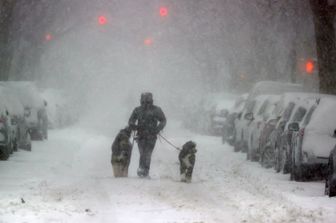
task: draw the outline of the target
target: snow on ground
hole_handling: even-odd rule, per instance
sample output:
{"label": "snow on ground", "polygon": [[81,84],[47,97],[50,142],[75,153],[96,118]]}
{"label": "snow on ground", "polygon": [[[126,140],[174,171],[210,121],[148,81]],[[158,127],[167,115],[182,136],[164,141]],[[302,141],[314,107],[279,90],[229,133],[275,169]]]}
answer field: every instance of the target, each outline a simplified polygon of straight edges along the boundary
{"label": "snow on ground", "polygon": [[165,143],[158,140],[152,160],[151,179],[140,179],[135,176],[139,156],[136,145],[134,148],[129,179],[116,179],[112,177],[112,169],[110,163],[110,147],[114,135],[106,136],[91,130],[80,128],[73,128],[51,131],[49,140],[45,142],[34,142],[32,152],[19,151],[12,156],[8,162],[0,162],[0,223],[11,222],[119,222],[124,223],[141,222],[180,223],[243,222],[336,222],[336,199],[323,196],[324,182],[297,183],[289,181],[286,175],[275,174],[272,170],[262,169],[258,164],[245,161],[245,154],[233,153],[231,147],[222,145],[219,138],[196,135],[183,129],[176,124],[171,124],[164,134],[176,144],[180,145],[191,139],[198,143],[198,152],[192,185],[179,183],[177,152]]}

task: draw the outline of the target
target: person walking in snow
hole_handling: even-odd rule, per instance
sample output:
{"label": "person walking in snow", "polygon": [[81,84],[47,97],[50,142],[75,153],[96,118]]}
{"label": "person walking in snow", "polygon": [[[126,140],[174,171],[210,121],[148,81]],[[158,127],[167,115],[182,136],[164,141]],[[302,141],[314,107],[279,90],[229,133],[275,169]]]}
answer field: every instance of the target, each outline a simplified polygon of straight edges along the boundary
{"label": "person walking in snow", "polygon": [[194,169],[195,161],[195,155],[197,151],[196,149],[196,145],[193,141],[189,141],[183,145],[182,149],[179,154],[180,167],[180,171],[181,181],[183,182],[190,183],[192,179],[193,167]]}
{"label": "person walking in snow", "polygon": [[152,153],[154,149],[158,134],[165,127],[166,123],[166,118],[161,108],[153,104],[153,97],[152,93],[141,93],[140,106],[135,108],[131,115],[129,121],[129,125],[132,130],[137,132],[137,142],[140,154],[139,167],[136,174],[140,177],[147,177],[149,173]]}
{"label": "person walking in snow", "polygon": [[116,137],[112,145],[112,152],[111,163],[113,168],[114,176],[117,177],[128,177],[128,170],[130,162],[132,150],[132,145],[130,142],[131,133],[131,129],[127,128],[121,130],[120,131]]}

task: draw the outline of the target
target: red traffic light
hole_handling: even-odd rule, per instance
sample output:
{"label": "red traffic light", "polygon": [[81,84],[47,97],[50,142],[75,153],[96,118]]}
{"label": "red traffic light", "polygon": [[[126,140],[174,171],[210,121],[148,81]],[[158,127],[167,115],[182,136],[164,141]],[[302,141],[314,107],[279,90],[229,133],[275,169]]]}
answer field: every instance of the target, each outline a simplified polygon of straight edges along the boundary
{"label": "red traffic light", "polygon": [[99,25],[106,25],[108,20],[107,19],[105,16],[100,16],[99,15],[98,20]]}
{"label": "red traffic light", "polygon": [[46,34],[45,35],[45,41],[51,41],[53,38],[52,34],[48,33]]}
{"label": "red traffic light", "polygon": [[153,39],[151,38],[147,38],[144,40],[144,44],[147,46],[149,46],[153,44]]}
{"label": "red traffic light", "polygon": [[159,11],[161,17],[165,17],[168,16],[169,12],[167,7],[161,7]]}
{"label": "red traffic light", "polygon": [[308,75],[309,73],[309,75],[313,73],[315,69],[315,65],[313,60],[307,60],[305,64],[305,70]]}

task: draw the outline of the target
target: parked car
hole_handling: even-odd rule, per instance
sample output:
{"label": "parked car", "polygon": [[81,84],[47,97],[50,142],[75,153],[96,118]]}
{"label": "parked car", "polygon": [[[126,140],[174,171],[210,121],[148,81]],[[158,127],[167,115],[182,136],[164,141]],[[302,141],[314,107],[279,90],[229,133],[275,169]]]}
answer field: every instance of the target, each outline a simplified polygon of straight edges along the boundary
{"label": "parked car", "polygon": [[258,161],[260,156],[260,148],[259,150],[260,142],[260,138],[262,130],[264,127],[268,119],[270,118],[271,114],[275,108],[276,104],[279,100],[280,96],[278,95],[267,95],[263,103],[256,114],[252,113],[252,117],[250,125],[248,127],[248,146],[247,159],[253,161]]}
{"label": "parked car", "polygon": [[292,151],[291,172],[291,178],[297,181],[301,181],[311,179],[318,177],[325,176],[327,171],[327,166],[330,153],[336,142],[336,138],[333,137],[335,128],[336,118],[335,114],[336,110],[336,98],[331,96],[332,97],[322,97],[318,105],[305,125],[301,127],[298,122],[294,122],[289,125],[290,130],[295,131],[292,138],[292,143],[293,147]]}
{"label": "parked car", "polygon": [[267,168],[274,167],[279,173],[280,169],[280,166],[278,157],[281,150],[277,148],[281,148],[281,144],[284,137],[284,132],[288,125],[289,120],[294,118],[294,109],[297,108],[301,101],[309,95],[304,93],[284,93],[281,97],[277,103],[268,121],[267,129],[264,129],[262,135],[260,139],[260,151],[261,157],[260,162],[262,166]]}
{"label": "parked car", "polygon": [[254,101],[257,96],[262,95],[279,95],[283,94],[287,92],[302,92],[303,90],[303,86],[299,84],[286,83],[273,81],[263,81],[255,84],[255,85],[251,90],[247,98],[246,103],[246,108],[244,109],[244,113],[242,118],[235,122],[236,128],[236,136],[235,151],[243,150],[247,151],[247,144],[244,144],[246,136],[243,131],[246,125],[246,121],[244,119],[244,115],[252,111],[255,102]]}
{"label": "parked car", "polygon": [[[336,196],[336,147],[335,145],[333,149],[330,153],[328,163],[326,180],[325,185],[325,195],[329,195],[327,196],[332,197]],[[334,132],[334,137],[336,137],[336,132]]]}
{"label": "parked car", "polygon": [[24,119],[25,119],[24,123],[27,125],[28,131],[32,140],[43,140],[43,127],[41,123],[41,119],[39,115],[43,109],[45,111],[45,102],[38,91],[38,90],[34,83],[28,82],[22,81],[24,82],[2,82],[10,87],[15,95],[20,101],[24,108]]}
{"label": "parked car", "polygon": [[12,152],[13,152],[13,143],[11,137],[11,129],[9,124],[10,120],[8,111],[4,110],[1,109],[0,122],[0,159],[3,160],[7,160]]}
{"label": "parked car", "polygon": [[6,160],[9,158],[10,154],[17,150],[18,144],[18,127],[17,118],[23,115],[23,106],[8,87],[4,85],[0,84],[0,142],[0,160]]}
{"label": "parked car", "polygon": [[251,121],[249,119],[249,114],[251,114],[254,110],[257,105],[257,100],[253,99],[255,100],[247,101],[246,102],[243,111],[237,118],[235,121],[235,136],[234,151],[236,152],[240,151],[247,152],[247,127]]}
{"label": "parked car", "polygon": [[242,95],[236,99],[233,105],[229,110],[229,112],[225,121],[223,125],[222,132],[222,142],[223,144],[227,142],[228,143],[232,146],[234,145],[235,141],[236,132],[235,127],[235,120],[240,116],[243,111],[247,96],[247,94],[244,94]]}
{"label": "parked car", "polygon": [[247,99],[249,101],[260,95],[281,95],[285,93],[292,92],[303,92],[303,86],[299,84],[288,83],[284,82],[272,81],[263,81],[256,83],[252,89],[251,90]]}
{"label": "parked car", "polygon": [[1,107],[2,113],[1,111],[2,117],[1,122],[2,122],[1,126],[3,134],[7,135],[5,137],[7,142],[2,141],[2,147],[3,149],[7,143],[7,150],[3,155],[3,159],[8,159],[9,155],[14,151],[17,151],[18,148],[24,149],[31,148],[31,144],[30,137],[28,133],[27,128],[24,121],[24,107],[22,103],[17,96],[17,91],[9,84],[7,84],[11,82],[0,82]]}
{"label": "parked car", "polygon": [[285,174],[290,173],[291,164],[292,144],[292,140],[293,130],[288,126],[292,123],[295,122],[299,124],[299,126],[304,125],[307,120],[304,118],[308,115],[311,115],[314,111],[317,104],[317,98],[313,97],[305,98],[303,97],[296,105],[294,109],[293,114],[284,127],[284,130],[280,134],[280,135],[277,139],[275,150],[275,160],[276,164],[275,167],[277,172],[281,172]]}

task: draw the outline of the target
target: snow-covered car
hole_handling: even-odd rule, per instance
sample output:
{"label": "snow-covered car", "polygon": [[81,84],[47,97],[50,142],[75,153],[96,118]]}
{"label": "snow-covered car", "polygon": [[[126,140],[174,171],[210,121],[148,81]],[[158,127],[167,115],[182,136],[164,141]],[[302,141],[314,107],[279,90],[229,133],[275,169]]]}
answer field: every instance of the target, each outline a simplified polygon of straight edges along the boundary
{"label": "snow-covered car", "polygon": [[0,159],[3,160],[7,160],[12,152],[13,152],[13,143],[11,139],[11,129],[9,125],[10,119],[7,111],[1,111],[0,122]]}
{"label": "snow-covered car", "polygon": [[278,148],[280,147],[283,134],[290,119],[294,117],[293,112],[303,98],[308,97],[309,94],[301,93],[286,93],[282,94],[280,99],[277,103],[268,121],[267,129],[261,130],[264,132],[260,138],[260,161],[261,165],[267,168],[277,166],[276,168],[279,172],[278,168],[280,168],[276,165],[276,161],[278,154],[275,152],[278,151],[279,152]]}
{"label": "snow-covered car", "polygon": [[322,97],[318,105],[315,110],[307,122],[306,126],[300,127],[299,123],[295,122],[291,123],[289,127],[292,131],[295,131],[292,138],[292,144],[293,146],[291,159],[291,177],[293,180],[300,181],[314,178],[315,177],[320,177],[326,174],[327,166],[330,152],[336,143],[336,139],[333,135],[336,127],[336,118],[335,114],[336,110],[336,98],[331,96],[332,97]]}
{"label": "snow-covered car", "polygon": [[260,138],[262,130],[264,127],[267,121],[270,117],[280,97],[279,95],[266,95],[266,98],[261,106],[259,110],[256,114],[252,114],[252,119],[250,124],[248,127],[248,146],[247,159],[253,161],[257,161],[259,160],[259,156],[260,148],[259,150],[260,142]]}
{"label": "snow-covered car", "polygon": [[278,140],[275,144],[275,168],[277,172],[281,172],[285,174],[290,173],[291,164],[292,144],[292,138],[294,131],[288,126],[292,123],[298,123],[300,127],[306,125],[309,121],[309,116],[311,116],[315,109],[317,105],[318,100],[317,96],[313,96],[301,97],[299,102],[297,102],[292,114],[292,115],[284,127],[284,130],[282,131],[277,139]]}
{"label": "snow-covered car", "polygon": [[[268,81],[262,81],[257,83],[256,83],[249,93],[249,94],[247,98],[246,105],[252,107],[249,112],[253,109],[253,102],[257,96],[262,95],[280,95],[289,92],[302,92],[303,90],[303,86],[299,84],[288,83],[284,82]],[[244,135],[241,129],[245,125],[244,121],[240,122],[239,120],[238,122],[238,126],[237,127],[238,131],[236,134],[239,143],[237,144],[236,142],[235,150],[239,150],[242,148],[246,150],[247,149],[247,145],[245,145],[241,142],[244,142]],[[246,113],[246,108],[245,110],[245,115]],[[247,137],[246,135],[245,133],[245,137]]]}
{"label": "snow-covered car", "polygon": [[[216,131],[222,132],[222,126],[226,118],[222,117],[221,112],[225,110],[222,109],[228,109],[232,105],[234,100],[238,96],[223,92],[220,93],[214,93],[208,94],[199,100],[198,106],[193,106],[192,116],[186,117],[186,119],[191,119],[185,123],[191,123],[187,125],[194,127],[192,128],[196,130],[201,133],[214,135]],[[219,123],[218,127],[215,126]],[[192,123],[189,122],[192,121]]]}
{"label": "snow-covered car", "polygon": [[[68,94],[64,91],[56,89],[52,89],[48,88],[49,89],[45,89],[41,90],[41,95],[46,102],[48,103],[46,108],[48,116],[48,127],[49,129],[60,128],[71,125],[77,121],[78,114],[76,114],[77,110],[69,105],[73,102],[74,99]],[[188,120],[192,119],[189,116],[187,120]],[[187,112],[187,109],[183,110]]]}
{"label": "snow-covered car", "polygon": [[237,130],[236,137],[236,142],[235,147],[238,147],[238,150],[242,150],[244,152],[248,152],[248,146],[250,134],[249,133],[250,130],[249,127],[256,117],[262,115],[267,105],[269,95],[258,95],[251,103],[251,108],[246,109],[243,115],[240,120],[239,124],[236,129]]}
{"label": "snow-covered car", "polygon": [[235,120],[242,114],[246,100],[246,99],[248,95],[246,94],[244,94],[237,98],[233,106],[229,109],[229,113],[224,123],[222,133],[222,142],[224,143],[226,142],[233,146],[235,142],[236,131],[235,128]]}
{"label": "snow-covered car", "polygon": [[303,86],[300,84],[296,84],[283,82],[273,81],[263,81],[256,83],[252,89],[251,90],[247,99],[248,101],[253,99],[259,95],[279,95],[290,92],[303,92]]}
{"label": "snow-covered car", "polygon": [[229,113],[229,109],[233,106],[234,102],[235,101],[231,98],[226,98],[222,100],[219,100],[214,107],[213,112],[211,118],[211,132],[213,135],[220,136],[222,135],[223,127],[228,117]]}
{"label": "snow-covered car", "polygon": [[45,108],[45,103],[39,92],[37,88],[33,82],[6,82],[7,86],[11,88],[15,95],[20,101],[24,107],[24,116],[26,124],[32,140],[43,140],[43,127],[41,124],[41,119],[39,115]]}
{"label": "snow-covered car", "polygon": [[[329,195],[327,196],[332,197],[336,196],[336,145],[330,153],[328,163],[326,180],[325,185],[325,195]],[[336,137],[336,132],[334,132],[334,137]]]}
{"label": "snow-covered car", "polygon": [[2,106],[3,110],[2,115],[3,116],[2,121],[6,120],[6,124],[2,126],[8,126],[8,139],[11,146],[10,152],[15,151],[19,148],[23,149],[27,149],[31,148],[31,144],[30,137],[27,130],[27,127],[24,120],[24,107],[22,103],[18,97],[17,98],[17,93],[16,89],[12,88],[10,82],[0,82],[0,90]]}
{"label": "snow-covered car", "polygon": [[234,151],[236,152],[241,151],[246,152],[247,150],[247,127],[251,121],[248,119],[249,114],[254,111],[254,109],[256,106],[256,100],[249,100],[251,101],[246,101],[243,111],[241,112],[235,120],[235,134]]}
{"label": "snow-covered car", "polygon": [[19,100],[15,97],[13,93],[7,86],[0,83],[0,148],[0,156],[2,160],[7,160],[12,152],[17,150],[18,144],[18,128],[19,130],[18,122],[18,118],[23,116],[23,107]]}

